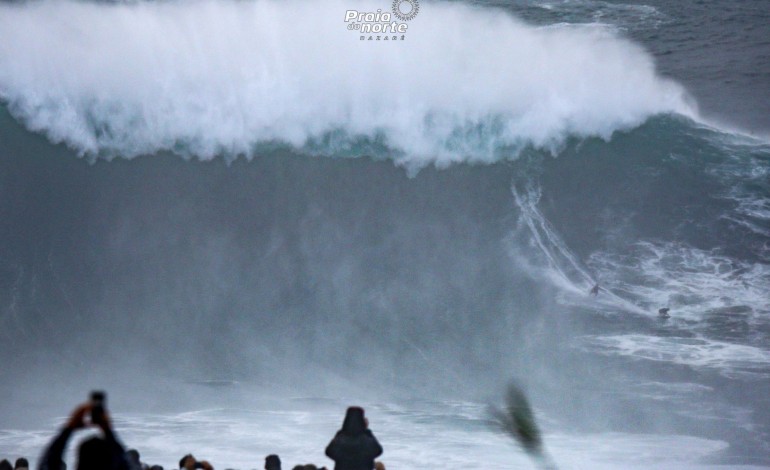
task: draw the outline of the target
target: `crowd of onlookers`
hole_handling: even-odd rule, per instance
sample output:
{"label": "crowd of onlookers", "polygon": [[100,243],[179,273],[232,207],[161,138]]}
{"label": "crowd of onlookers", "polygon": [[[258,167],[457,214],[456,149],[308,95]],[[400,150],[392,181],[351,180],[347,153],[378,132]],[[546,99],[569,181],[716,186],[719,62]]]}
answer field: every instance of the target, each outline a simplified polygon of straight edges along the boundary
{"label": "crowd of onlookers", "polygon": [[0,470],[29,470],[29,464],[26,458],[18,458],[12,467],[8,460],[4,460],[0,461]]}
{"label": "crowd of onlookers", "polygon": [[[65,425],[54,439],[49,443],[40,459],[37,470],[66,470],[67,466],[64,462],[64,453],[70,438],[76,431],[94,426],[101,430],[101,435],[91,437],[79,443],[76,470],[164,470],[164,466],[144,464],[138,451],[134,449],[126,451],[112,428],[109,415],[102,404],[91,401],[76,408]],[[335,462],[334,470],[385,470],[384,463],[374,460],[384,452],[381,446],[369,428],[362,407],[349,407],[341,427],[325,450],[326,455]],[[215,470],[207,460],[198,460],[190,453],[180,459],[178,469],[183,470]],[[13,468],[8,460],[0,460],[0,470],[29,470],[29,464],[26,458],[18,458]],[[282,470],[282,463],[278,455],[272,454],[265,457],[264,470]],[[294,465],[291,470],[327,470],[326,467],[318,467],[314,464]]]}

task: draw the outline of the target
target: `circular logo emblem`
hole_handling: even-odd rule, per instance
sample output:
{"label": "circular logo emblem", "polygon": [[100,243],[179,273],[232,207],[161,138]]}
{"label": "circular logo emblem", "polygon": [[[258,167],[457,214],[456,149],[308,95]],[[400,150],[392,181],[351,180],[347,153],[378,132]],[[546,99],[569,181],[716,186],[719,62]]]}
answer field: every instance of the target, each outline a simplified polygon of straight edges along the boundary
{"label": "circular logo emblem", "polygon": [[408,21],[414,18],[418,14],[419,10],[419,0],[393,0],[392,7],[393,14],[398,18],[403,21]]}

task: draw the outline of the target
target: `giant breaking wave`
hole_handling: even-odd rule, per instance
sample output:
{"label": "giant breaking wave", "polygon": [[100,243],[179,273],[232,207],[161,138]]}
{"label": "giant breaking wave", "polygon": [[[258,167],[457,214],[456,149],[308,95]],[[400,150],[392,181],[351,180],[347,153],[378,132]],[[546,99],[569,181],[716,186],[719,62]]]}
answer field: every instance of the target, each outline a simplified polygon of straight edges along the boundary
{"label": "giant breaking wave", "polygon": [[[343,23],[347,2],[202,0],[111,4],[46,0],[36,2],[0,5],[0,98],[15,118],[57,143],[61,141],[86,156],[133,156],[164,151],[199,157],[253,155],[263,145],[288,145],[315,153],[354,156],[366,149],[380,149],[401,164],[418,168],[432,163],[442,167],[457,161],[486,162],[513,157],[526,145],[556,152],[569,136],[609,138],[615,131],[636,126],[658,113],[695,114],[682,87],[658,75],[651,55],[611,29],[598,25],[542,27],[527,25],[500,10],[483,10],[460,4],[424,3],[402,41],[363,41]],[[355,7],[367,12],[387,7],[386,2],[360,2]]]}

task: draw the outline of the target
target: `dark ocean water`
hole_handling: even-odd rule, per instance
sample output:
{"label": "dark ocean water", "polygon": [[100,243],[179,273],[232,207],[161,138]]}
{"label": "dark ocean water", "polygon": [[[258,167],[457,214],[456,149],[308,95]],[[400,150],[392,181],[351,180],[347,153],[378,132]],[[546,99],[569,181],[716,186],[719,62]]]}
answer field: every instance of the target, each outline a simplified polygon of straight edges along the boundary
{"label": "dark ocean water", "polygon": [[[130,435],[159,456],[164,448],[152,439],[180,430],[204,448],[217,434],[202,440],[183,424],[211,420],[239,437],[231,452],[249,452],[244,436],[268,439],[231,415],[255,396],[310,397],[325,420],[329,403],[349,399],[372,405],[391,435],[393,463],[431,462],[429,449],[458,455],[449,469],[477,460],[459,442],[468,441],[505,469],[505,445],[485,449],[483,402],[496,400],[513,377],[526,387],[560,458],[581,468],[699,468],[770,465],[770,144],[770,50],[767,2],[622,2],[566,1],[424,3],[403,44],[362,43],[344,28],[345,3],[222,2],[101,4],[44,1],[0,5],[0,392],[0,452],[37,448],[45,442],[43,428],[94,387],[107,387]],[[291,423],[317,430],[317,419],[284,403]],[[285,429],[277,449],[299,452],[292,438],[314,440]],[[243,413],[260,425],[280,426],[272,415]],[[403,427],[431,427],[413,443]],[[239,384],[237,391],[210,391],[210,383]],[[667,441],[688,450],[689,458],[664,447]],[[660,307],[671,308],[670,320],[656,317]],[[595,299],[587,293],[597,281],[603,289]],[[375,2],[362,2],[360,8],[383,8]]]}

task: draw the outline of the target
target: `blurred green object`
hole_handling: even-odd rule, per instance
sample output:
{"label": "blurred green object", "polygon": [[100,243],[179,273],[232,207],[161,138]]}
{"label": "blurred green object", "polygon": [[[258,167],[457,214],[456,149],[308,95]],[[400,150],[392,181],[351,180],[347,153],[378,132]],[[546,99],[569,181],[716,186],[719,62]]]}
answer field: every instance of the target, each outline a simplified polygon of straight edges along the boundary
{"label": "blurred green object", "polygon": [[541,432],[537,426],[532,409],[523,391],[514,384],[510,384],[507,389],[505,410],[500,410],[492,407],[493,416],[503,431],[512,436],[517,443],[536,461],[541,468],[550,469],[556,469],[556,467],[544,450]]}

